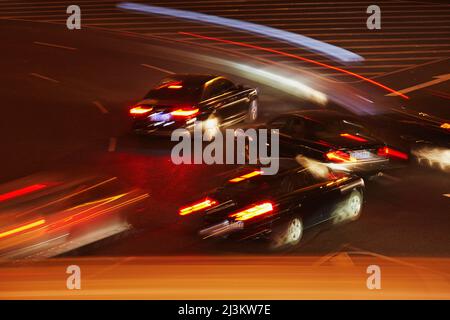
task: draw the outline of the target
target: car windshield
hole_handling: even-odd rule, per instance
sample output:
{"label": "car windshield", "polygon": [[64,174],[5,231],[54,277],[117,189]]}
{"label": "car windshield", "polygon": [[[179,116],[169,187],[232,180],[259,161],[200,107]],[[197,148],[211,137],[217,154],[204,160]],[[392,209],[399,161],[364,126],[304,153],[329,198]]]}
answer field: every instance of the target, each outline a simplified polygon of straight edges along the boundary
{"label": "car windshield", "polygon": [[193,81],[169,78],[164,80],[155,88],[149,91],[144,98],[146,99],[169,100],[175,100],[185,102],[191,102],[198,101],[202,93],[203,86],[197,82]]}

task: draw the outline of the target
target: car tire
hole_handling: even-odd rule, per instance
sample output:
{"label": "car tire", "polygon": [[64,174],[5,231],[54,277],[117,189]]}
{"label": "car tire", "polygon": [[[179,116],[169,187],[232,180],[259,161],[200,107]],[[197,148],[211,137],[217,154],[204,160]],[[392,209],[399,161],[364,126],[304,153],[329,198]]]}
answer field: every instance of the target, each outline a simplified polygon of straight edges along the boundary
{"label": "car tire", "polygon": [[269,249],[273,251],[279,251],[285,249],[293,248],[299,244],[302,238],[304,230],[303,223],[302,219],[298,215],[294,215],[287,220],[273,227],[272,231],[270,235],[269,244]]}
{"label": "car tire", "polygon": [[247,114],[246,121],[248,123],[252,123],[256,121],[258,117],[258,100],[255,98],[250,101]]}
{"label": "car tire", "polygon": [[345,202],[342,207],[337,210],[334,215],[334,222],[337,223],[352,221],[359,219],[362,210],[363,198],[362,193],[357,190],[353,190]]}

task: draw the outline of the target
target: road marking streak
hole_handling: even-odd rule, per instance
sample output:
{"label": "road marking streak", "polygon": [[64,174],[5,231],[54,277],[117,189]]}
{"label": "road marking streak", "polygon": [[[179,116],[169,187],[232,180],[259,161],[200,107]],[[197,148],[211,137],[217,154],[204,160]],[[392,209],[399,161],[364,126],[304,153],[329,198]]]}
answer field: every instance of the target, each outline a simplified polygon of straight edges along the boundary
{"label": "road marking streak", "polygon": [[65,46],[54,44],[42,42],[35,41],[32,43],[39,45],[44,46],[57,48],[69,50],[77,50],[77,48]]}
{"label": "road marking streak", "polygon": [[57,83],[59,83],[59,81],[43,75],[36,73],[30,73],[30,75],[35,77],[38,78],[52,82]]}
{"label": "road marking streak", "polygon": [[114,152],[116,150],[117,144],[117,139],[118,138],[112,137],[109,139],[108,152]]}
{"label": "road marking streak", "polygon": [[154,66],[147,64],[141,64],[141,66],[152,69],[165,73],[171,74],[175,74],[175,72],[169,71],[169,70]]}
{"label": "road marking streak", "polygon": [[97,101],[93,101],[93,104],[104,114],[108,114],[109,112],[101,103]]}

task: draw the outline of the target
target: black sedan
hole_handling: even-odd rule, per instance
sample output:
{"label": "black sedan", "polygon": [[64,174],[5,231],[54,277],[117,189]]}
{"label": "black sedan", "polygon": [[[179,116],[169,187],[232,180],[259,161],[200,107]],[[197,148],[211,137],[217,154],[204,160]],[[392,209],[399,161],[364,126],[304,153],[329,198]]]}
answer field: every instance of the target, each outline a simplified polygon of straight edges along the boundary
{"label": "black sedan", "polygon": [[237,85],[224,77],[208,75],[184,75],[180,74],[165,78],[159,85],[148,92],[144,99],[130,109],[129,113],[133,120],[133,128],[135,132],[140,134],[171,135],[172,131],[179,128],[184,128],[190,131],[194,130],[194,124],[200,122],[203,126],[203,130],[221,128],[246,120],[251,122],[257,119],[258,111],[257,89],[253,88],[248,88],[241,85]]}
{"label": "black sedan", "polygon": [[340,169],[354,172],[365,175],[371,175],[398,164],[403,164],[408,158],[408,154],[388,146],[382,141],[371,134],[360,120],[351,116],[331,110],[310,110],[308,111],[300,111],[279,116],[269,121],[266,128],[279,130],[280,156],[289,157],[294,157],[299,154],[312,159],[327,163],[335,170]]}
{"label": "black sedan", "polygon": [[281,159],[280,163],[281,167],[278,175],[262,175],[258,169],[247,167],[233,176],[221,187],[213,191],[198,201],[180,209],[179,214],[185,221],[201,217],[204,225],[198,233],[204,238],[226,238],[235,240],[254,239],[267,239],[271,249],[282,249],[294,246],[300,242],[304,231],[318,225],[326,225],[355,220],[360,216],[363,203],[363,195],[364,183],[361,178],[342,172],[333,173],[327,166],[315,164],[308,167],[302,166],[293,159]]}

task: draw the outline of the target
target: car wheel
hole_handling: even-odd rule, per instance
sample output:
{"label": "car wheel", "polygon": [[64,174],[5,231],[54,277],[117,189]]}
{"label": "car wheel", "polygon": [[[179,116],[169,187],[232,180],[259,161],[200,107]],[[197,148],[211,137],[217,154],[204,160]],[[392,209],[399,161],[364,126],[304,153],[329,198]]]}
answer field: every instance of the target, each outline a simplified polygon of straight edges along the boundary
{"label": "car wheel", "polygon": [[344,205],[336,211],[334,220],[336,224],[337,223],[347,221],[354,221],[358,219],[361,215],[363,199],[362,195],[358,190],[354,190],[350,195]]}
{"label": "car wheel", "polygon": [[258,103],[257,99],[254,99],[250,101],[247,117],[247,122],[250,123],[255,122],[258,116]]}
{"label": "car wheel", "polygon": [[293,216],[285,222],[273,228],[270,239],[270,243],[269,245],[271,250],[278,250],[293,247],[298,245],[303,235],[303,224],[302,220],[298,215]]}

